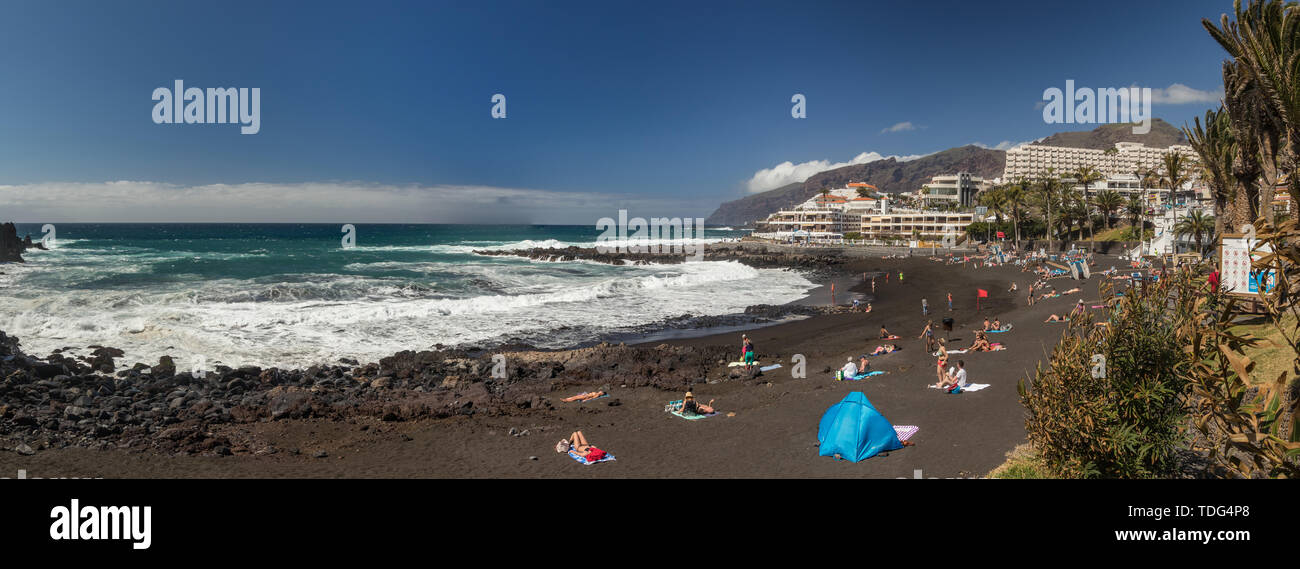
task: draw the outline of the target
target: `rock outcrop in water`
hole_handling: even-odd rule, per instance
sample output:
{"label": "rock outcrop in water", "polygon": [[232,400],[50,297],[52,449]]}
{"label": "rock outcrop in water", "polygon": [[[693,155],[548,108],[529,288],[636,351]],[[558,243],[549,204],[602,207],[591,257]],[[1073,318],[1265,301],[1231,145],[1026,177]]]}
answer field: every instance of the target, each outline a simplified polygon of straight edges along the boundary
{"label": "rock outcrop in water", "polygon": [[[735,261],[756,268],[792,268],[816,277],[829,275],[845,263],[845,258],[840,255],[812,250],[808,253],[795,254],[771,251],[762,246],[720,245],[704,245],[703,261]],[[693,256],[678,252],[650,253],[602,252],[594,248],[582,248],[571,246],[567,248],[539,248],[508,250],[479,250],[476,254],[492,256],[518,256],[536,260],[560,262],[582,260],[619,265],[676,264],[694,260]]]}
{"label": "rock outcrop in water", "polygon": [[25,262],[21,255],[30,244],[30,238],[26,244],[18,237],[15,224],[11,222],[7,222],[0,226],[0,262]]}

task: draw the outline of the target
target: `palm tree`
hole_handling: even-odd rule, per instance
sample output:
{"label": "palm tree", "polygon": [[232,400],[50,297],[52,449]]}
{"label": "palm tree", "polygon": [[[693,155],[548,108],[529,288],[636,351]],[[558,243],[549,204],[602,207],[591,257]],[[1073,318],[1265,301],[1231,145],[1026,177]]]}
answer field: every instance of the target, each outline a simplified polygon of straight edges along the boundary
{"label": "palm tree", "polygon": [[[1095,182],[1105,180],[1105,176],[1093,166],[1085,166],[1078,169],[1074,174],[1075,181],[1082,189],[1084,197],[1086,196],[1089,185]],[[1082,204],[1084,209],[1085,217],[1088,223],[1090,240],[1089,245],[1089,251],[1092,252],[1093,248],[1092,238],[1095,237],[1095,229],[1093,220],[1089,206],[1090,201],[1084,200]]]}
{"label": "palm tree", "polygon": [[1199,117],[1194,117],[1194,126],[1190,128],[1183,126],[1183,131],[1189,142],[1200,158],[1200,165],[1203,171],[1202,177],[1208,185],[1215,202],[1215,235],[1222,235],[1227,205],[1233,200],[1237,187],[1233,184],[1232,171],[1235,150],[1229,116],[1221,105],[1218,110],[1207,110],[1203,125]]}
{"label": "palm tree", "polygon": [[[1236,88],[1229,88],[1227,80],[1228,66],[1225,62],[1225,104],[1234,123],[1241,119],[1263,129],[1262,136],[1274,160],[1278,157],[1281,137],[1289,142],[1288,169],[1293,173],[1300,169],[1300,35],[1300,13],[1291,1],[1271,0],[1252,2],[1244,11],[1240,0],[1234,3],[1236,21],[1232,22],[1226,13],[1221,18],[1221,28],[1206,18],[1202,23],[1211,36],[1232,56],[1240,69],[1234,71],[1246,76],[1260,96],[1254,100],[1255,111],[1235,108],[1244,102],[1234,97]],[[1300,203],[1300,178],[1292,174],[1287,187],[1294,204]],[[1233,129],[1239,140],[1243,130],[1250,129],[1248,124],[1234,125]]]}
{"label": "palm tree", "polygon": [[1052,236],[1054,203],[1058,197],[1061,185],[1059,178],[1055,176],[1055,172],[1054,168],[1048,168],[1045,175],[1040,177],[1038,181],[1038,189],[1040,201],[1045,217],[1047,231],[1048,251],[1052,250]]}
{"label": "palm tree", "polygon": [[870,197],[870,190],[865,187],[859,187],[856,192],[858,197]]}
{"label": "palm tree", "polygon": [[1019,224],[1021,216],[1027,205],[1026,190],[1029,186],[1029,182],[1023,177],[1016,180],[1004,189],[1004,199],[1006,203],[1006,207],[1010,212],[1013,223],[1013,227],[1015,235],[1015,243],[1018,251],[1021,237],[1020,233]]}
{"label": "palm tree", "polygon": [[1108,189],[1098,193],[1094,201],[1097,208],[1105,215],[1107,229],[1113,228],[1113,214],[1123,208],[1124,204],[1124,198],[1116,191]]}
{"label": "palm tree", "polygon": [[1145,203],[1142,199],[1135,195],[1130,197],[1127,202],[1125,208],[1127,214],[1128,214],[1131,227],[1133,227],[1136,235],[1141,236],[1144,228],[1138,225],[1139,219],[1145,212]]}
{"label": "palm tree", "polygon": [[927,185],[923,185],[920,190],[922,198],[923,207],[929,207],[929,196],[931,192],[931,188]]}
{"label": "palm tree", "polygon": [[1215,225],[1214,217],[1205,215],[1199,210],[1193,210],[1175,225],[1174,230],[1176,236],[1192,235],[1196,245],[1197,252],[1203,254],[1202,239],[1203,235],[1214,231]]}
{"label": "palm tree", "polygon": [[978,198],[979,203],[987,208],[995,214],[997,224],[1001,225],[1006,203],[1005,190],[1002,186],[988,190],[982,193]]}
{"label": "palm tree", "polygon": [[1186,162],[1185,158],[1181,153],[1175,152],[1167,152],[1162,155],[1162,159],[1164,167],[1164,173],[1160,179],[1160,184],[1170,191],[1170,197],[1171,201],[1175,198],[1176,192],[1184,186],[1190,179],[1186,171]]}

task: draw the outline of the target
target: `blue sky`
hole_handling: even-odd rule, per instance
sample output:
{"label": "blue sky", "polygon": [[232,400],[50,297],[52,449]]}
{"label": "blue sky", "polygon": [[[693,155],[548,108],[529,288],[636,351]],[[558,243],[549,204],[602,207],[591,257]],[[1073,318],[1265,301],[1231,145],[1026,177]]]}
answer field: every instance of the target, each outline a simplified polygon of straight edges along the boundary
{"label": "blue sky", "polygon": [[[41,218],[117,220],[130,203],[156,206],[175,194],[219,187],[209,200],[236,200],[217,222],[258,207],[251,191],[268,201],[338,199],[318,187],[360,188],[367,204],[399,193],[439,188],[441,200],[473,195],[460,209],[412,204],[367,210],[368,221],[442,221],[481,208],[483,198],[529,207],[589,196],[588,207],[679,208],[645,214],[707,215],[717,203],[756,191],[755,173],[785,162],[845,162],[861,154],[919,155],[971,143],[1020,142],[1083,126],[1045,124],[1036,105],[1047,87],[1063,87],[1066,78],[1093,87],[1182,85],[1211,94],[1221,89],[1220,52],[1198,22],[1231,9],[1230,0],[1131,1],[1117,2],[538,2],[19,2],[5,5],[0,27],[0,217]],[[157,125],[150,120],[152,91],[179,79],[195,87],[260,87],[261,133],[241,136],[235,125]],[[1155,115],[1179,126],[1214,103],[1156,104]],[[38,193],[61,202],[112,195],[121,209],[62,209],[33,197]],[[588,214],[541,209],[525,221],[587,223]],[[316,214],[337,220],[360,205],[319,203]],[[492,94],[506,94],[508,118],[491,119]],[[807,96],[807,119],[790,118],[793,93]],[[104,182],[147,182],[145,189],[104,190]],[[155,209],[178,220],[207,220],[202,213]],[[286,202],[274,219],[295,215]],[[179,202],[192,209],[210,202]]]}

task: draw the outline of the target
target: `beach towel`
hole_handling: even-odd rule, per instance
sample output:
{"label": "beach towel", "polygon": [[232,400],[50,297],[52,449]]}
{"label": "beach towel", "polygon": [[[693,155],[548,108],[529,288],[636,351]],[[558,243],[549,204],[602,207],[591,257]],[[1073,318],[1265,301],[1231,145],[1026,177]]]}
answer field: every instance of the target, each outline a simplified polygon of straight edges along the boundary
{"label": "beach towel", "polygon": [[898,336],[896,335],[891,335],[891,336],[884,338],[878,338],[876,339],[883,340],[893,340],[902,339]]}
{"label": "beach towel", "polygon": [[987,329],[986,333],[1001,333],[1011,331],[1013,328],[1013,324],[1008,323],[1003,325],[1000,329],[988,330]]}
{"label": "beach towel", "polygon": [[584,457],[571,450],[567,454],[576,461],[584,465],[588,465],[615,460],[614,455],[607,453],[603,459],[597,461],[591,462]]}
{"label": "beach towel", "polygon": [[[986,384],[970,383],[960,389],[963,392],[970,392],[979,391],[986,388],[992,384]],[[928,388],[939,389],[936,385],[932,384],[927,386]]]}
{"label": "beach towel", "polygon": [[1104,305],[1091,305],[1091,308],[1096,309],[1104,308],[1107,306],[1103,304]]}
{"label": "beach towel", "polygon": [[780,368],[783,366],[780,364],[774,364],[769,366],[761,367],[760,370],[761,371],[765,372]]}
{"label": "beach towel", "polygon": [[[947,350],[947,354],[951,355],[954,354],[964,354],[968,352],[968,349],[955,350]],[[940,356],[940,352],[935,351],[932,355],[937,357]]]}
{"label": "beach towel", "polygon": [[757,360],[751,364],[747,364],[743,361],[735,362],[730,362],[727,367],[736,367],[754,365],[758,365],[759,362]]}
{"label": "beach towel", "polygon": [[682,400],[676,400],[668,403],[665,407],[665,411],[683,419],[690,420],[698,420],[714,416],[718,414],[717,412],[702,415],[698,414],[689,414],[681,412]]}
{"label": "beach towel", "polygon": [[[876,370],[871,371],[859,373],[851,377],[846,377],[842,380],[852,381],[856,381],[865,379],[872,376],[881,375],[885,374],[887,372]],[[840,378],[836,376],[836,380],[840,380]]]}
{"label": "beach towel", "polygon": [[902,441],[906,441],[912,437],[919,430],[919,426],[899,426],[895,425],[894,429],[899,440]]}

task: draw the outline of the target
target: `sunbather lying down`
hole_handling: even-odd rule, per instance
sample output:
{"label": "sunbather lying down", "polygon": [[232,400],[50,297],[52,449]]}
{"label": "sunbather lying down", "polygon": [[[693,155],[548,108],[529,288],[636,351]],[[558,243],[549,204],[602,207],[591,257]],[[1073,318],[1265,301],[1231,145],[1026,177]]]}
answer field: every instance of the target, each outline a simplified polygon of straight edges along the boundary
{"label": "sunbather lying down", "polygon": [[1050,314],[1048,318],[1043,322],[1061,322],[1069,320],[1068,316],[1055,314]]}
{"label": "sunbather lying down", "polygon": [[1062,294],[1067,295],[1077,293],[1081,291],[1081,289],[1079,288],[1072,288],[1062,293]]}
{"label": "sunbather lying down", "polygon": [[592,392],[587,392],[563,399],[564,402],[587,401],[601,397],[606,394],[602,391],[596,391]]}
{"label": "sunbather lying down", "polygon": [[590,456],[593,451],[599,451],[599,454],[603,456],[604,452],[590,444],[581,431],[577,431],[572,434],[570,438],[562,440],[557,444],[556,450],[560,453],[566,453],[571,452],[577,456],[586,457]]}
{"label": "sunbather lying down", "polygon": [[896,351],[900,348],[893,344],[885,344],[876,347],[871,354],[872,356],[891,353]]}

